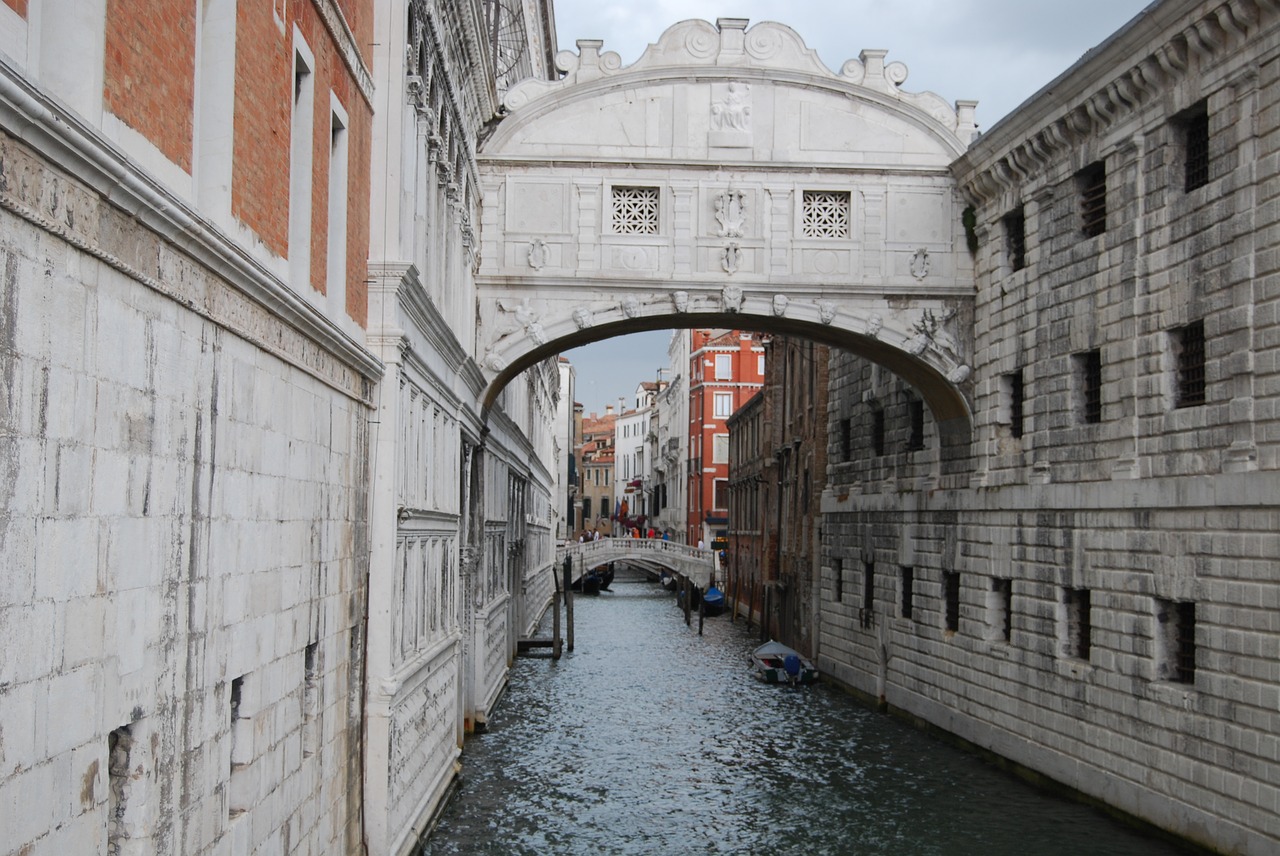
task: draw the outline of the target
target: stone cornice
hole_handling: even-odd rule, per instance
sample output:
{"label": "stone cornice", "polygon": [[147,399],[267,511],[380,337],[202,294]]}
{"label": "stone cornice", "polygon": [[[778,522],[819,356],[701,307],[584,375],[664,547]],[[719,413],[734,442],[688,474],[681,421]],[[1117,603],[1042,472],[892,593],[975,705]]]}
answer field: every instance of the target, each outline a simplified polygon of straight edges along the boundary
{"label": "stone cornice", "polygon": [[0,129],[20,140],[105,203],[113,206],[197,264],[218,277],[247,304],[239,309],[209,304],[210,297],[179,293],[160,279],[109,253],[94,236],[86,233],[83,218],[74,224],[41,214],[17,198],[23,188],[10,187],[3,202],[8,209],[96,257],[108,265],[182,304],[189,310],[245,336],[246,313],[265,312],[303,338],[293,343],[255,341],[257,345],[347,394],[369,402],[369,389],[357,389],[338,379],[322,355],[326,354],[363,378],[366,386],[382,376],[382,363],[360,343],[353,340],[254,257],[133,162],[93,128],[49,97],[0,57]]}
{"label": "stone cornice", "polygon": [[1150,7],[1049,84],[973,144],[951,167],[969,201],[981,205],[1025,184],[1067,150],[1129,116],[1184,78],[1190,69],[1227,54],[1245,40],[1274,23],[1280,4],[1274,0],[1234,0],[1213,4],[1170,0]]}
{"label": "stone cornice", "polygon": [[335,0],[313,0],[317,12],[343,60],[355,83],[368,105],[372,108],[374,89],[371,72],[365,64],[354,35],[341,10]]}

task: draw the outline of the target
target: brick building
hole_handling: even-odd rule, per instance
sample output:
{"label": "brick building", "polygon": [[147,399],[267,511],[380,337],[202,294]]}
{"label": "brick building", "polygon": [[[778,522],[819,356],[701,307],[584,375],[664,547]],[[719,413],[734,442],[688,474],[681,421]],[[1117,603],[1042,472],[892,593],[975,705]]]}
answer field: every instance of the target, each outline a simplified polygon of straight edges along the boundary
{"label": "brick building", "polygon": [[765,356],[763,345],[750,333],[733,330],[695,329],[689,331],[688,414],[687,534],[690,544],[705,541],[708,545],[727,534],[728,516],[728,432],[726,423],[731,414],[760,389],[763,380]]}
{"label": "brick building", "polygon": [[733,414],[726,424],[729,434],[729,548],[724,582],[740,610],[759,617],[765,634],[809,654],[814,653],[820,590],[821,550],[818,538],[821,525],[821,497],[826,484],[828,445],[828,347],[782,335],[766,339],[764,381],[760,392]]}

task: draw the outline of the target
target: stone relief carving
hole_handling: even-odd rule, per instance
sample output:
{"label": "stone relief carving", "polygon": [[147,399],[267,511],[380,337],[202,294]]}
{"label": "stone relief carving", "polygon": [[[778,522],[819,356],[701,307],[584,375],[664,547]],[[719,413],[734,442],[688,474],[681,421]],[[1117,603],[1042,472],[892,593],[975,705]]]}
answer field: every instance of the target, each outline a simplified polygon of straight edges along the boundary
{"label": "stone relief carving", "polygon": [[867,320],[867,335],[873,338],[878,338],[883,325],[883,320],[881,316],[873,313]]}
{"label": "stone relief carving", "polygon": [[573,310],[572,317],[574,322],[579,329],[585,329],[593,325],[593,317],[591,312],[586,306],[579,306]]}
{"label": "stone relief carving", "polygon": [[772,299],[772,311],[774,315],[780,317],[784,316],[790,299],[785,295],[776,293]]}
{"label": "stone relief carving", "polygon": [[913,255],[910,262],[910,271],[913,276],[919,280],[925,279],[929,273],[931,261],[927,249],[923,248],[919,248]]}
{"label": "stone relief carving", "polygon": [[637,297],[633,296],[629,296],[624,299],[621,306],[624,316],[628,318],[636,318],[640,313],[640,303]]}
{"label": "stone relief carving", "polygon": [[738,270],[741,254],[739,246],[736,242],[731,242],[721,252],[721,263],[724,270],[728,273],[733,274]]}
{"label": "stone relief carving", "polygon": [[495,351],[491,349],[486,354],[483,363],[487,368],[494,372],[502,372],[507,366],[507,361]]}
{"label": "stone relief carving", "polygon": [[742,237],[747,211],[746,194],[740,190],[729,189],[718,193],[714,202],[715,216],[720,225],[716,235],[720,237]]}
{"label": "stone relief carving", "polygon": [[728,82],[725,98],[714,101],[711,107],[712,128],[715,130],[750,131],[750,85],[738,82]]}
{"label": "stone relief carving", "polygon": [[735,313],[741,311],[744,295],[742,288],[735,286],[726,286],[722,292],[722,304],[725,311]]}
{"label": "stone relief carving", "polygon": [[539,270],[547,263],[547,248],[545,242],[540,239],[534,239],[531,243],[528,252],[527,259],[529,266],[535,270]]}
{"label": "stone relief carving", "polygon": [[906,348],[909,353],[918,356],[924,353],[927,348],[929,343],[929,339],[923,335],[917,335],[907,342]]}
{"label": "stone relief carving", "polygon": [[687,311],[688,305],[689,295],[687,291],[678,290],[673,292],[671,296],[674,308],[678,312],[682,313]]}
{"label": "stone relief carving", "polygon": [[947,379],[954,384],[962,383],[967,380],[971,373],[971,368],[967,365],[961,364],[947,374]]}
{"label": "stone relief carving", "polygon": [[829,300],[818,301],[819,315],[821,323],[828,325],[833,322],[836,314],[837,308],[835,303]]}

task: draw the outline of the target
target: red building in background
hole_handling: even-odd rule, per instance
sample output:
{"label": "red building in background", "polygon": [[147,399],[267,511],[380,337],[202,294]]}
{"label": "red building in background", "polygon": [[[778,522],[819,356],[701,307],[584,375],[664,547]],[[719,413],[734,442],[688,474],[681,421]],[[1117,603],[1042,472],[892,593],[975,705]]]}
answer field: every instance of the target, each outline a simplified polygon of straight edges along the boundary
{"label": "red building in background", "polygon": [[765,348],[755,333],[717,329],[695,329],[690,331],[688,470],[687,532],[690,542],[704,541],[710,546],[715,539],[727,536],[728,520],[729,435],[727,419],[762,388],[765,365]]}

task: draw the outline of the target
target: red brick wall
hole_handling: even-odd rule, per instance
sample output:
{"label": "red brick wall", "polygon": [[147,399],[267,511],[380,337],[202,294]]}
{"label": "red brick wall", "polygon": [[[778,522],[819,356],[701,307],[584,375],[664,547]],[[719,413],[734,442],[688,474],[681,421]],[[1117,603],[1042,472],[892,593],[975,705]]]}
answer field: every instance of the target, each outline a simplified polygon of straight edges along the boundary
{"label": "red brick wall", "polygon": [[[232,202],[233,214],[260,237],[269,249],[288,258],[290,123],[293,77],[293,28],[295,24],[314,56],[314,121],[312,136],[311,288],[326,291],[328,186],[330,140],[330,92],[334,93],[348,114],[347,286],[346,299],[348,314],[363,326],[367,318],[367,289],[365,278],[369,240],[368,209],[372,112],[311,3],[288,4],[291,17],[282,35],[268,3],[239,3],[237,7],[237,54]],[[371,0],[344,0],[340,4],[355,32],[371,32],[372,13]]]}
{"label": "red brick wall", "polygon": [[[108,0],[106,12],[104,78],[104,101],[107,109],[154,144],[165,156],[188,172],[192,163],[196,3],[176,3],[171,0]],[[26,0],[4,0],[22,15],[26,10]]]}

